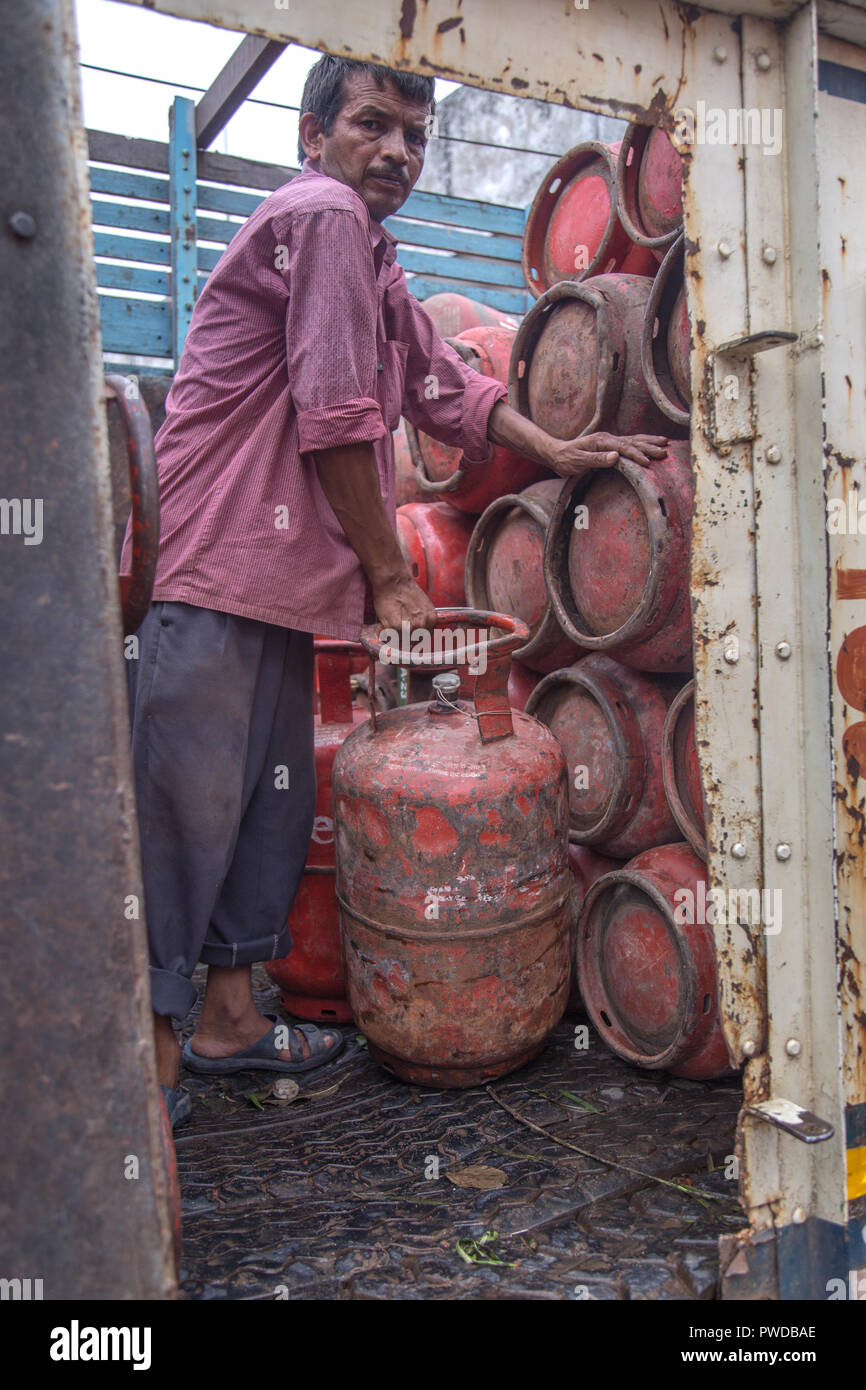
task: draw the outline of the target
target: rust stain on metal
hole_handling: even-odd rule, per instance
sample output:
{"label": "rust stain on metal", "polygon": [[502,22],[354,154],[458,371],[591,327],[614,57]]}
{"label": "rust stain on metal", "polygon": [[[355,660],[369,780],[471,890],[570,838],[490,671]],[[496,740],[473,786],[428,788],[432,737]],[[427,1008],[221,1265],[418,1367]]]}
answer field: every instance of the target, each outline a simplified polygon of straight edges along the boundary
{"label": "rust stain on metal", "polygon": [[866,570],[854,569],[847,569],[836,567],[836,595],[838,599],[866,599]]}

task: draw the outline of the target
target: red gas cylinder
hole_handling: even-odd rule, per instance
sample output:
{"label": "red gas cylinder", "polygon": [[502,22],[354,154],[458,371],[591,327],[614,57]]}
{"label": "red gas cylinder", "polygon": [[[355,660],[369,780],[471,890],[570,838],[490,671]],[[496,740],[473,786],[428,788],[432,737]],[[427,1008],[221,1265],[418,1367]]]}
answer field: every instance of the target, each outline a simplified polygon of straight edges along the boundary
{"label": "red gas cylinder", "polygon": [[707,860],[707,845],[705,831],[705,814],[701,774],[698,760],[695,730],[695,711],[694,706],[695,682],[691,681],[682,688],[670,706],[664,727],[662,743],[662,762],[665,787],[671,812],[681,833],[701,859]]}
{"label": "red gas cylinder", "polygon": [[[407,423],[407,433],[416,469],[418,485],[428,500],[440,499],[463,511],[478,515],[499,495],[520,490],[549,473],[544,467],[502,446],[494,446],[490,462],[465,470],[462,465],[463,454],[459,448],[441,443]],[[483,327],[465,331],[449,342],[469,366],[486,376],[506,384],[515,332],[509,327]]]}
{"label": "red gas cylinder", "polygon": [[406,421],[401,418],[398,429],[393,432],[393,446],[394,450],[396,503],[398,508],[409,503],[424,500],[424,494],[419,486],[406,431]]}
{"label": "red gas cylinder", "polygon": [[508,700],[512,708],[524,712],[527,701],[539,679],[539,674],[514,659],[512,663],[508,683]]}
{"label": "red gas cylinder", "polygon": [[676,678],[647,675],[624,666],[597,652],[567,668],[547,675],[535,688],[525,710],[545,724],[558,739],[570,771],[570,841],[597,846],[605,854],[623,859],[677,838],[677,829],[667,802],[662,771],[661,740],[667,710],[679,684]]}
{"label": "red gas cylinder", "polygon": [[731,1069],[720,1020],[713,929],[706,921],[707,883],[705,866],[686,844],[675,843],[650,850],[597,881],[589,891],[579,923],[577,943],[577,972],[586,1008],[601,1037],[616,1054],[635,1065],[695,1079],[709,1079],[729,1074]]}
{"label": "red gas cylinder", "polygon": [[335,891],[334,815],[332,796],[332,769],[336,753],[352,729],[367,722],[368,712],[353,705],[350,684],[350,657],[359,650],[358,645],[344,641],[317,640],[315,644],[321,712],[315,715],[315,759],[317,782],[315,817],[304,874],[288,919],[293,945],[286,958],[265,963],[268,976],[280,986],[282,1005],[293,1015],[315,1022],[350,1022],[352,1015],[346,999],[342,965],[338,907]]}
{"label": "red gas cylinder", "polygon": [[596,470],[566,484],[557,502],[549,525],[544,562],[545,581],[559,622],[572,641],[585,648],[606,653],[626,665],[649,671],[691,673],[690,548],[694,482],[687,442],[673,442],[664,457],[645,469],[622,457],[614,468]]}
{"label": "red gas cylinder", "polygon": [[[585,897],[593,883],[599,878],[622,866],[622,861],[596,853],[585,845],[568,844],[568,859],[574,882],[571,898],[571,911],[575,948],[577,928]],[[585,1015],[585,1008],[574,968],[566,1013]],[[575,954],[573,950],[572,959],[574,964]]]}
{"label": "red gas cylinder", "polygon": [[657,266],[651,253],[631,241],[616,213],[616,168],[619,145],[610,146],[591,140],[573,148],[548,171],[536,194],[526,220],[522,254],[525,283],[536,298],[563,280],[577,281],[613,271],[652,276]]}
{"label": "red gas cylinder", "polygon": [[519,412],[558,439],[570,439],[603,430],[622,435],[645,433],[671,435],[671,422],[652,400],[641,366],[641,344],[646,310],[654,283],[647,277],[611,273],[579,283],[564,281],[551,288],[527,313],[516,336],[510,367],[510,402]]}
{"label": "red gas cylinder", "polygon": [[620,220],[630,238],[638,245],[659,250],[669,247],[683,227],[683,177],[682,158],[663,129],[632,124],[628,129],[622,143],[617,164],[617,203]]}
{"label": "red gas cylinder", "polygon": [[[472,634],[464,660],[479,667],[473,705],[455,700],[457,676],[438,676],[437,699],[379,715],[349,736],[335,759],[333,776],[338,875],[348,999],[374,1059],[405,1081],[436,1087],[473,1087],[503,1075],[535,1057],[563,1012],[568,994],[571,878],[566,859],[568,801],[564,759],[554,737],[536,721],[509,709],[506,691],[511,653],[527,640],[527,628],[509,615],[456,609],[439,611],[439,628]],[[445,634],[440,631],[426,668],[455,664],[441,656]],[[361,637],[371,652],[379,654],[384,634],[368,628]],[[381,658],[412,666],[413,654],[389,650]],[[493,627],[504,633],[489,643],[474,636]]]}
{"label": "red gas cylinder", "polygon": [[516,329],[518,321],[515,317],[458,293],[444,292],[432,295],[422,301],[422,307],[432,320],[440,337],[447,338],[455,337],[468,329],[489,326],[496,326]]}
{"label": "red gas cylinder", "polygon": [[538,672],[545,673],[573,663],[583,653],[564,634],[549,600],[543,577],[543,558],[546,533],[556,500],[566,483],[559,479],[534,484],[519,494],[509,494],[493,501],[478,520],[469,543],[466,560],[466,601],[473,607],[508,612],[524,621],[530,629],[530,642],[516,655],[520,662]]}
{"label": "red gas cylinder", "polygon": [[397,534],[401,550],[414,580],[437,607],[456,606],[465,602],[464,574],[467,549],[473,529],[473,519],[445,504],[429,502],[408,504],[396,510]]}
{"label": "red gas cylinder", "polygon": [[[647,304],[642,332],[642,369],[648,390],[657,407],[679,431],[689,425],[691,405],[690,358],[690,330],[684,276],[684,236],[680,236],[672,245],[660,268]],[[665,432],[670,433],[670,422]]]}

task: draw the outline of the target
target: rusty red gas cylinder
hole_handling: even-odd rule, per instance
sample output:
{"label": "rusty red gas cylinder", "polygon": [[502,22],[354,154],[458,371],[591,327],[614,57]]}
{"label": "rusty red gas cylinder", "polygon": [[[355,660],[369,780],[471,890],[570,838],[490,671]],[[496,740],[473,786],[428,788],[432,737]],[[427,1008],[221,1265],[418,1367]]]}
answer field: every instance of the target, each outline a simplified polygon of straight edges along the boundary
{"label": "rusty red gas cylinder", "polygon": [[671,421],[678,432],[689,426],[691,405],[690,358],[690,330],[684,276],[684,236],[681,235],[671,246],[660,268],[647,303],[642,333],[642,369],[648,390],[654,402],[669,421],[666,432],[670,432]]}
{"label": "rusty red gas cylinder", "polygon": [[603,651],[626,665],[649,671],[686,673],[692,670],[690,591],[690,546],[694,483],[687,442],[671,442],[665,456],[645,469],[622,457],[614,468],[596,470],[566,484],[557,501],[548,530],[544,560],[545,582],[560,625],[572,641],[589,650]]}
{"label": "rusty red gas cylinder", "polygon": [[524,279],[536,298],[563,280],[577,281],[613,271],[652,275],[657,266],[650,252],[632,242],[616,214],[616,169],[619,147],[589,140],[569,151],[546,174],[536,194],[527,217],[522,252]]}
{"label": "rusty red gas cylinder", "polygon": [[671,812],[681,833],[699,856],[706,861],[707,849],[702,782],[696,744],[694,699],[696,682],[690,681],[680,690],[670,706],[664,727],[662,743],[662,760],[665,788]]}
{"label": "rusty red gas cylinder", "polygon": [[488,506],[475,525],[466,556],[466,599],[472,607],[508,612],[524,621],[530,629],[530,642],[517,655],[518,660],[535,671],[545,673],[573,663],[583,652],[564,635],[549,599],[543,577],[543,558],[546,533],[556,500],[566,483],[559,479],[534,484],[519,494],[510,494],[497,499]]}
{"label": "rusty red gas cylinder", "polygon": [[662,128],[631,124],[622,142],[617,163],[617,204],[619,217],[629,237],[638,245],[657,250],[670,246],[683,227],[683,181],[682,158]]}
{"label": "rusty red gas cylinder", "polygon": [[[464,466],[462,450],[442,443],[407,423],[407,434],[415,466],[418,485],[428,500],[442,500],[463,511],[475,514],[482,512],[497,496],[520,490],[542,477],[549,477],[549,472],[541,465],[501,446],[494,446],[489,463]],[[515,333],[511,328],[502,326],[471,329],[448,341],[468,365],[482,374],[506,384]]]}
{"label": "rusty red gas cylinder", "polygon": [[525,316],[515,340],[510,369],[510,402],[519,412],[558,439],[570,439],[601,430],[624,435],[639,433],[671,435],[671,422],[652,400],[641,366],[641,343],[647,306],[654,282],[648,277],[612,273],[578,283],[563,280],[541,297]]}
{"label": "rusty red gas cylinder", "polygon": [[729,1074],[731,1069],[720,1020],[713,928],[708,924],[706,867],[686,843],[674,843],[647,851],[597,881],[589,891],[579,922],[577,938],[577,973],[586,1008],[603,1041],[621,1058],[640,1067],[665,1070],[691,1079],[709,1079]]}
{"label": "rusty red gas cylinder", "polygon": [[[539,722],[509,708],[506,691],[511,653],[528,638],[526,626],[507,615],[456,609],[440,610],[435,649],[428,658],[381,647],[387,635],[374,627],[361,634],[368,650],[401,665],[454,666],[454,646],[446,646],[447,635],[470,634],[470,647],[458,663],[478,666],[473,706],[455,699],[457,675],[437,675],[436,700],[380,714],[349,736],[335,759],[333,778],[337,835],[337,859],[347,991],[354,1018],[376,1060],[405,1081],[436,1087],[473,1087],[503,1075],[535,1057],[563,1012],[568,992],[571,878],[566,859],[568,802],[565,764],[556,740]],[[494,627],[503,633],[488,643],[484,637]]]}
{"label": "rusty red gas cylinder", "polygon": [[471,328],[496,326],[517,329],[518,318],[458,293],[443,292],[432,295],[422,301],[422,306],[433,322],[440,337],[449,338],[456,336]]}
{"label": "rusty red gas cylinder", "polygon": [[395,486],[396,504],[398,508],[409,503],[425,500],[424,494],[419,486],[406,431],[406,421],[401,418],[398,428],[393,433],[393,442],[395,466]]}
{"label": "rusty red gas cylinder", "polygon": [[512,709],[524,711],[528,699],[539,679],[539,674],[514,659],[512,663],[508,683],[508,699]]}
{"label": "rusty red gas cylinder", "polygon": [[[622,866],[623,861],[599,854],[584,845],[568,844],[568,859],[574,882],[571,897],[571,909],[573,937],[575,948],[577,928],[585,897],[593,883],[599,878]],[[574,967],[576,950],[572,951],[572,979],[566,1012],[572,1014],[586,1014]]]}
{"label": "rusty red gas cylinder", "polygon": [[332,795],[332,769],[336,753],[352,729],[367,722],[368,711],[353,705],[350,683],[350,660],[359,650],[358,644],[343,641],[316,639],[315,646],[320,712],[315,715],[315,757],[317,792],[314,822],[305,868],[288,920],[293,945],[287,957],[265,963],[268,975],[280,987],[282,1005],[292,1014],[311,1021],[350,1022],[351,1017],[344,986],[338,907],[335,889],[334,813]]}
{"label": "rusty red gas cylinder", "polygon": [[442,502],[428,502],[407,504],[396,511],[397,534],[401,550],[414,580],[437,607],[457,606],[465,602],[464,577],[466,553],[473,529],[473,519]]}
{"label": "rusty red gas cylinder", "polygon": [[680,683],[676,677],[652,676],[628,668],[597,652],[564,669],[549,674],[536,686],[525,711],[540,720],[556,736],[564,752],[570,775],[570,810],[569,837],[572,842],[597,846],[605,855],[626,859],[644,850],[676,839],[678,832],[667,802],[662,771],[661,742],[666,713]]}

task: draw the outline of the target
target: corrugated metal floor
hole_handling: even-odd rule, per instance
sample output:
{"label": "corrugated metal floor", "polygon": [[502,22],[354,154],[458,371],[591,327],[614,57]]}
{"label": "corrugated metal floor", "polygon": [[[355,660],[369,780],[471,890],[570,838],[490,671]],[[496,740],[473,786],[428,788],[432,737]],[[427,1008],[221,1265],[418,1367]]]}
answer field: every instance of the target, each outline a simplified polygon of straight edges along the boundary
{"label": "corrugated metal floor", "polygon": [[[182,1286],[188,1297],[213,1299],[348,1298],[709,1299],[716,1293],[718,1234],[744,1226],[733,1181],[724,1177],[725,1156],[731,1154],[740,1090],[738,1082],[695,1083],[636,1071],[614,1058],[591,1032],[588,1050],[574,1049],[575,1019],[566,1018],[537,1062],[483,1090],[439,1092],[403,1085],[379,1070],[348,1027],[349,1047],[339,1061],[302,1078],[302,1094],[290,1104],[272,1102],[270,1077],[249,1073],[224,1080],[185,1077],[194,1098],[194,1120],[176,1139],[183,1202],[184,1248]],[[500,1186],[486,1190],[454,1185],[460,1169],[478,1165],[498,1169]],[[260,966],[253,973],[259,1005],[276,1012],[279,998]],[[465,1263],[457,1241],[479,1241],[490,1230],[497,1235],[467,1251],[506,1262],[497,1266]],[[610,1165],[610,1161],[682,1184],[683,1191]],[[528,1127],[528,1120],[593,1156],[583,1156]],[[519,1120],[497,1103],[496,1096],[521,1116]]]}

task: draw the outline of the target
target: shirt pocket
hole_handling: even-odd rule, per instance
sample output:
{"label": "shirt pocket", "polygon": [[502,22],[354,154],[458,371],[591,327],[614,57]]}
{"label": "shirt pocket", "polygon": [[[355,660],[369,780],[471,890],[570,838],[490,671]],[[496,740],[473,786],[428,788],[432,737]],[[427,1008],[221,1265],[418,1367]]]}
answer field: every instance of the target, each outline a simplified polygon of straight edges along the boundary
{"label": "shirt pocket", "polygon": [[395,340],[378,343],[377,376],[377,400],[382,410],[383,419],[388,430],[392,432],[398,427],[401,415],[408,353],[408,344]]}

